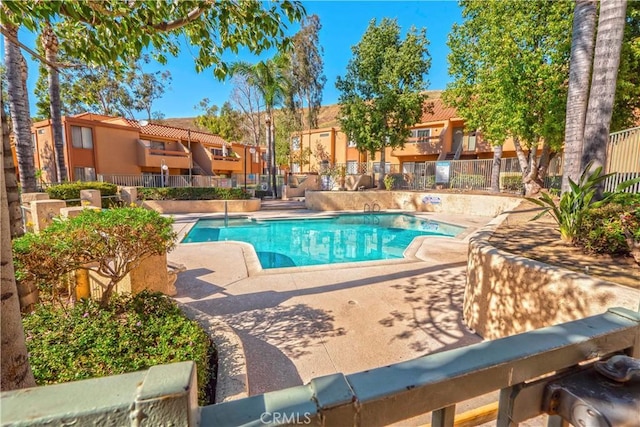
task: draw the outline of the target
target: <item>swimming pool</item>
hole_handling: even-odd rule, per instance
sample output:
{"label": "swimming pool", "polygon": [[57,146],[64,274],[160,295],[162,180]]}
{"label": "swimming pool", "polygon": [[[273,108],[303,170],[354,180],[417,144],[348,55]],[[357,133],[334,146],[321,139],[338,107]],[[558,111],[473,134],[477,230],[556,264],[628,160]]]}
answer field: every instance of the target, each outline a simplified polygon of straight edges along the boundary
{"label": "swimming pool", "polygon": [[455,236],[465,228],[405,214],[385,213],[368,214],[345,214],[316,217],[255,219],[249,218],[229,218],[225,225],[225,219],[200,219],[183,239],[181,243],[228,241],[241,241],[253,245],[263,269],[403,258],[403,252],[415,237],[427,235],[438,236]]}

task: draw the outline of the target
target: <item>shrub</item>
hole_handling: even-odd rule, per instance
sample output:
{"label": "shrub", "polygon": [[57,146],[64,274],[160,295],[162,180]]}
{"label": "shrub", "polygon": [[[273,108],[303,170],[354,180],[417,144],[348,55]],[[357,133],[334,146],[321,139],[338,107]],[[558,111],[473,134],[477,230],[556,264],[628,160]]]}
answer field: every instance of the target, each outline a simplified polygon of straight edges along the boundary
{"label": "shrub", "polygon": [[591,162],[585,167],[577,184],[569,178],[570,190],[562,194],[558,204],[548,193],[543,193],[540,199],[526,198],[528,200],[544,208],[541,212],[531,220],[536,220],[548,213],[552,216],[558,225],[562,240],[575,242],[585,216],[590,209],[598,208],[606,204],[620,192],[626,188],[640,181],[640,178],[626,181],[618,185],[615,193],[608,194],[602,200],[592,201],[600,184],[613,174],[602,174],[603,167],[599,166],[590,174]]}
{"label": "shrub", "polygon": [[89,209],[85,210],[73,219],[55,221],[38,235],[30,233],[13,241],[15,264],[18,278],[31,280],[40,285],[55,285],[60,279],[62,275],[92,263],[92,270],[110,281],[103,287],[102,304],[106,305],[117,283],[148,256],[164,254],[174,247],[176,235],[172,228],[172,219],[160,216],[157,212],[141,208],[128,207],[101,211]]}
{"label": "shrub", "polygon": [[[58,199],[68,201],[66,205],[73,206],[80,206],[80,191],[83,190],[92,189],[99,190],[102,196],[117,196],[117,187],[115,184],[103,182],[79,182],[70,182],[48,187],[46,191],[51,199]],[[116,205],[116,201],[114,197],[105,199],[104,205],[110,207]]]}
{"label": "shrub", "polygon": [[[396,181],[396,177],[392,174],[388,174],[384,176],[383,182],[386,190],[389,191],[393,188],[394,184]],[[402,180],[402,178],[399,179]]]}
{"label": "shrub", "polygon": [[251,195],[240,188],[206,187],[164,187],[154,188],[142,187],[138,189],[138,195],[141,200],[242,200],[251,198]]}
{"label": "shrub", "polygon": [[154,365],[193,360],[197,366],[199,397],[201,404],[211,403],[207,391],[211,375],[215,375],[210,362],[214,355],[209,337],[196,323],[187,319],[175,304],[161,294],[144,292],[137,295],[116,297],[108,307],[102,309],[92,300],[83,300],[68,310],[48,304],[40,304],[35,312],[23,318],[30,364],[38,385],[51,384],[119,374],[147,369]]}
{"label": "shrub", "polygon": [[624,235],[631,254],[633,257],[636,263],[640,265],[640,203],[631,212],[626,212],[620,216],[620,218]]}
{"label": "shrub", "polygon": [[452,188],[472,188],[477,189],[486,187],[486,180],[484,175],[458,174],[451,180],[450,184]]}
{"label": "shrub", "polygon": [[524,188],[523,180],[521,172],[506,172],[500,174],[499,181],[500,189],[506,191],[517,192],[521,192]]}
{"label": "shrub", "polygon": [[610,203],[597,208],[592,209],[586,212],[578,230],[575,242],[587,252],[591,253],[606,254],[625,254],[630,252],[626,242],[622,222],[620,217],[626,210],[624,206],[619,204]]}

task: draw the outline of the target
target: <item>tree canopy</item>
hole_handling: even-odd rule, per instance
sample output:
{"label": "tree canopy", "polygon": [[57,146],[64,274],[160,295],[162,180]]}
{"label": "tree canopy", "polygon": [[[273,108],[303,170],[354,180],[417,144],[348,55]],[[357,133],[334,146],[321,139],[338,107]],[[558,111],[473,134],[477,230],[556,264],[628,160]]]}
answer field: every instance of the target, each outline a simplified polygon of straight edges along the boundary
{"label": "tree canopy", "polygon": [[[446,87],[445,99],[456,108],[467,121],[468,126],[480,129],[483,136],[494,145],[501,145],[509,137],[513,138],[522,168],[525,184],[539,181],[536,148],[541,141],[551,150],[558,150],[563,142],[567,86],[568,63],[570,48],[572,2],[567,0],[552,2],[507,2],[491,0],[481,2],[471,0],[462,2],[464,23],[454,26],[447,42],[452,51],[449,56],[450,72],[455,80]],[[528,160],[521,148],[529,150]]]}
{"label": "tree canopy", "polygon": [[123,59],[128,60],[138,58],[147,50],[161,63],[165,63],[168,55],[177,55],[180,49],[181,38],[195,50],[194,61],[197,72],[211,67],[218,78],[223,78],[228,70],[228,65],[222,58],[223,51],[228,50],[237,53],[242,46],[254,53],[260,53],[271,48],[283,49],[291,42],[285,35],[286,25],[301,20],[305,13],[301,2],[288,0],[267,3],[257,0],[236,1],[226,0],[213,2],[205,1],[184,1],[174,2],[147,0],[124,2],[116,0],[92,1],[59,1],[35,2],[28,0],[4,2],[0,12],[0,20],[24,27],[37,33],[47,22],[57,21],[54,30],[59,39],[64,42],[68,54],[94,64],[111,65]]}
{"label": "tree canopy", "polygon": [[210,105],[209,100],[206,98],[200,101],[199,108],[205,112],[196,118],[196,124],[205,128],[211,132],[220,136],[227,141],[244,141],[244,136],[241,124],[242,119],[240,113],[232,108],[231,102],[225,102],[220,109],[217,105]]}
{"label": "tree canopy", "polygon": [[402,147],[410,133],[409,128],[420,121],[424,108],[426,97],[424,92],[428,87],[427,75],[431,62],[425,28],[418,30],[412,27],[403,39],[397,21],[385,18],[378,25],[375,19],[371,21],[360,42],[352,47],[353,57],[349,62],[345,76],[337,79],[336,86],[339,91],[340,121],[343,130],[361,151],[368,151],[373,157],[379,150],[383,173],[380,174],[379,187],[383,188],[385,153],[385,147]]}

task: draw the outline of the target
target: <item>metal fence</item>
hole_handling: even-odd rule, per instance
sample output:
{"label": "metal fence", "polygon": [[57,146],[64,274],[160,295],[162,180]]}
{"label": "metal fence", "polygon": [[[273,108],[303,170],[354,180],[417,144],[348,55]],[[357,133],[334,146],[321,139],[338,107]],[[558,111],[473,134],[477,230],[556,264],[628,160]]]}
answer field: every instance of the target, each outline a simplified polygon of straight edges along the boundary
{"label": "metal fence", "polygon": [[[624,181],[640,177],[640,127],[637,127],[610,134],[607,150],[607,162],[606,169],[607,173],[616,173],[605,181],[605,191],[614,191],[617,186]],[[640,183],[626,189],[625,192],[634,193],[640,193]]]}

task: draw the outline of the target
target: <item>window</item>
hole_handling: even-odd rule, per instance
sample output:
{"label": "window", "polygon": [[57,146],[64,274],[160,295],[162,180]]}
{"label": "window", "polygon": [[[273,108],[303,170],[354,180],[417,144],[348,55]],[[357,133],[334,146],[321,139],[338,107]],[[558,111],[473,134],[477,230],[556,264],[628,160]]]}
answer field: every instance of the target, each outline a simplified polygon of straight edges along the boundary
{"label": "window", "polygon": [[476,132],[471,132],[468,136],[468,143],[467,150],[470,151],[475,151],[476,149]]}
{"label": "window", "polygon": [[300,150],[300,138],[298,137],[293,137],[292,140],[292,150],[296,151],[299,150]]}
{"label": "window", "polygon": [[214,156],[223,156],[223,150],[221,149],[217,149],[213,148],[212,147],[211,152]]}
{"label": "window", "polygon": [[348,143],[348,147],[351,147],[352,148],[357,146],[356,142],[354,140],[350,139],[349,139]]}
{"label": "window", "polygon": [[[381,171],[380,162],[375,162],[377,163],[373,163],[374,173],[380,173]],[[390,162],[386,162],[385,165],[385,173],[389,173],[391,169],[391,164]]]}
{"label": "window", "polygon": [[347,161],[346,164],[346,173],[349,174],[357,174],[358,172],[358,162],[356,161]]}
{"label": "window", "polygon": [[415,169],[415,162],[404,162],[402,165],[402,173],[413,174]]}
{"label": "window", "polygon": [[34,133],[31,134],[32,138],[32,147],[35,152],[37,148],[37,143],[36,134]]}
{"label": "window", "polygon": [[96,175],[94,167],[74,167],[74,176],[75,180],[84,181],[96,181]]}
{"label": "window", "polygon": [[430,137],[431,129],[416,129],[412,130],[411,135],[412,137],[417,139],[416,143],[417,142],[421,142],[429,138]]}
{"label": "window", "polygon": [[72,140],[72,145],[74,148],[91,149],[93,148],[92,129],[87,127],[71,126]]}
{"label": "window", "polygon": [[150,141],[150,148],[154,150],[158,150],[165,151],[165,143],[160,141]]}
{"label": "window", "polygon": [[322,133],[318,135],[320,136],[318,137],[322,138],[329,137],[330,135],[330,133]]}

